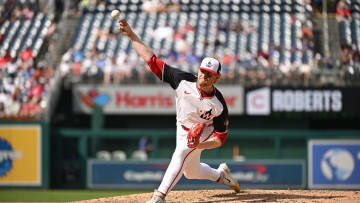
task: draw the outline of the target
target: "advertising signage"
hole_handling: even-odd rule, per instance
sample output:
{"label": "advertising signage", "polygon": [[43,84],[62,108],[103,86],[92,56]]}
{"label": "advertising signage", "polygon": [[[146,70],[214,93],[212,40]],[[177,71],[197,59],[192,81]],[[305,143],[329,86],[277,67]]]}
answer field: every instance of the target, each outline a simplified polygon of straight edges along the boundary
{"label": "advertising signage", "polygon": [[310,140],[308,144],[308,178],[309,188],[314,189],[360,189],[360,140],[332,139],[321,140],[320,138],[315,140]]}
{"label": "advertising signage", "polygon": [[[153,188],[159,185],[163,177],[168,166],[168,161],[144,162],[124,161],[126,162],[94,160],[88,160],[88,188],[129,188],[146,189]],[[237,162],[228,161],[228,165],[231,170],[233,176],[239,183],[242,187],[249,188],[305,188],[305,162],[301,160],[253,160],[255,161]],[[225,186],[206,180],[189,180],[182,177],[174,188],[212,188],[220,188]],[[214,168],[217,168],[220,162],[212,161],[209,165]]]}
{"label": "advertising signage", "polygon": [[276,113],[342,113],[346,112],[353,113],[360,112],[359,104],[360,102],[360,89],[352,88],[298,88],[276,87],[262,87],[260,88],[246,89],[246,114],[252,116],[267,116]]}
{"label": "advertising signage", "polygon": [[0,186],[41,186],[42,182],[41,172],[42,174],[41,135],[41,128],[37,125],[30,125],[26,126],[18,125],[4,125],[0,127]]}
{"label": "advertising signage", "polygon": [[[230,116],[231,115],[264,116],[281,115],[291,114],[292,115],[327,115],[331,114],[336,115],[344,113],[347,115],[360,115],[360,88],[335,88],[331,87],[327,88],[303,87],[291,88],[293,87],[268,87],[248,88],[244,89],[241,85],[217,85],[217,88],[221,91],[228,106]],[[102,86],[84,85],[78,84],[73,90],[73,109],[75,112],[89,114],[91,113],[94,105],[101,106],[105,114],[121,114],[144,115],[175,115],[175,99],[174,91],[167,85],[116,85]]]}
{"label": "advertising signage", "polygon": [[[73,91],[73,108],[75,112],[85,113],[90,114],[94,105],[98,105],[102,107],[105,114],[166,114],[168,115],[175,114],[175,97],[174,92],[168,85],[164,84],[165,85],[146,85],[106,86],[79,85],[76,86]],[[221,85],[216,86],[222,93],[227,104],[230,114],[235,115],[239,115],[243,114],[243,88],[240,86],[232,86]]]}

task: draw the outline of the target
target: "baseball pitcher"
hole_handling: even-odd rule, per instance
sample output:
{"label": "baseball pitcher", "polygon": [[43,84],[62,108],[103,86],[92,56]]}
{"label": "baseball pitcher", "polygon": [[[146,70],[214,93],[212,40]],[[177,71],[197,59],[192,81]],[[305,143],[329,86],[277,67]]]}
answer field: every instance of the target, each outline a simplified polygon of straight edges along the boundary
{"label": "baseball pitcher", "polygon": [[161,60],[153,53],[152,49],[143,43],[142,41],[127,23],[126,19],[121,19],[118,24],[120,33],[128,37],[131,41],[138,55],[142,57],[148,65],[152,72],[161,80],[169,84],[175,91],[177,123],[176,148],[162,181],[158,189],[154,191],[153,197],[147,203],[156,203],[165,202],[165,197],[179,180],[183,173],[187,179],[205,179],[214,181],[229,186],[237,192],[240,192],[240,187],[236,180],[231,177],[229,168],[226,163],[220,164],[218,169],[211,168],[208,164],[200,162],[201,152],[205,149],[211,149],[219,147],[223,145],[228,135],[228,111],[227,106],[221,93],[214,85],[220,79],[221,65],[217,59],[207,57],[202,60],[197,76],[172,67]]}

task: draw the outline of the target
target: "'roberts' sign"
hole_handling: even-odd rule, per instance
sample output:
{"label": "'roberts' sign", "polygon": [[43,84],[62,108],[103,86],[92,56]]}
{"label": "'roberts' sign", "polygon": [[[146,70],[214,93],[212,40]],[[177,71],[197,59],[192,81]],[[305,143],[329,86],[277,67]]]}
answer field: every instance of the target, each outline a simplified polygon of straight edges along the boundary
{"label": "'roberts' sign", "polygon": [[336,113],[349,111],[352,112],[356,111],[357,107],[355,104],[358,100],[357,91],[341,89],[316,89],[312,88],[306,89],[275,88],[266,87],[254,89],[248,89],[246,92],[246,111],[247,115],[256,116],[267,116],[279,112],[286,112],[291,113],[296,112],[303,113],[329,113],[333,112]]}
{"label": "'roberts' sign", "polygon": [[342,92],[338,90],[273,90],[272,95],[272,108],[273,112],[340,112],[342,109]]}

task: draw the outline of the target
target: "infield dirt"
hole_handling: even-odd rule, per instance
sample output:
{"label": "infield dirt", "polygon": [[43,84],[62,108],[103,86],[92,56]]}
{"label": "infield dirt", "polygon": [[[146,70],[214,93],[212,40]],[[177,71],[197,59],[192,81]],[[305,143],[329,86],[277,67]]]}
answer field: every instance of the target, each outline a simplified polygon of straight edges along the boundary
{"label": "infield dirt", "polygon": [[[353,191],[345,190],[347,191],[331,190],[243,190],[239,193],[235,193],[231,190],[175,190],[170,192],[166,198],[167,203],[207,203],[213,203],[224,202],[228,203],[243,202],[299,202],[303,203],[312,202],[360,202],[360,191]],[[151,198],[152,193],[145,193],[141,194],[138,194],[105,198],[94,199],[90,200],[78,201],[78,203],[101,203],[99,202],[108,203],[141,203],[145,202]]]}

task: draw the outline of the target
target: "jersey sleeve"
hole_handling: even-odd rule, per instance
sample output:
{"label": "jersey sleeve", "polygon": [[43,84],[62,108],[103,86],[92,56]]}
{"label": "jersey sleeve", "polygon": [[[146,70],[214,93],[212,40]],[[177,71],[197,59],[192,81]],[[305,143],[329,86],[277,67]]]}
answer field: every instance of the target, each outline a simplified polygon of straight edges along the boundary
{"label": "jersey sleeve", "polygon": [[165,63],[155,55],[154,54],[148,62],[147,60],[147,63],[151,71],[160,79],[162,79],[162,75]]}
{"label": "jersey sleeve", "polygon": [[225,142],[228,135],[228,127],[229,123],[228,116],[228,109],[225,101],[219,91],[218,90],[216,95],[218,99],[219,99],[223,106],[223,110],[221,114],[213,119],[214,132],[214,136],[219,138],[221,140],[222,144],[222,146]]}
{"label": "jersey sleeve", "polygon": [[165,82],[169,83],[172,88],[175,89],[177,88],[182,80],[195,81],[197,77],[189,73],[176,68],[174,68],[169,65],[165,63],[155,55],[153,55],[149,61],[147,63],[149,66],[151,70],[157,77]]}

